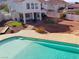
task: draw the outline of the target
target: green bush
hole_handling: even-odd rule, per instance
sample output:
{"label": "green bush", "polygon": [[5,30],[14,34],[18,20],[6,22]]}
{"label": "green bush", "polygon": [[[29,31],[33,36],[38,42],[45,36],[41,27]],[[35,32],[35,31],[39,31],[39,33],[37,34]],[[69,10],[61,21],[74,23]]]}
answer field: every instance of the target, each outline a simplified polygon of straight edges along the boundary
{"label": "green bush", "polygon": [[39,33],[45,33],[45,29],[42,27],[37,27],[36,29],[35,27],[35,31]]}
{"label": "green bush", "polygon": [[54,24],[55,22],[53,20],[49,19],[44,22],[47,24]]}
{"label": "green bush", "polygon": [[5,23],[9,26],[15,27],[19,27],[23,25],[22,24],[21,22],[14,21],[9,22]]}
{"label": "green bush", "polygon": [[75,14],[78,14],[79,16],[79,10],[77,10],[76,9]]}
{"label": "green bush", "polygon": [[3,11],[9,12],[8,6],[5,4],[6,5],[1,5],[0,8],[0,10],[5,10]]}
{"label": "green bush", "polygon": [[60,14],[60,19],[65,19],[66,15],[67,14]]}
{"label": "green bush", "polygon": [[8,6],[7,8],[6,6],[3,10],[7,12],[9,12]]}

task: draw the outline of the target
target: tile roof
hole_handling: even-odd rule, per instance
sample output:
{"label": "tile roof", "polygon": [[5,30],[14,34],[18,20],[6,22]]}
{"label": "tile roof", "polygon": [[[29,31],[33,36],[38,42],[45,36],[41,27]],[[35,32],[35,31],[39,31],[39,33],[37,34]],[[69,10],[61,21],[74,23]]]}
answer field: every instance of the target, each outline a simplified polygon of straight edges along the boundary
{"label": "tile roof", "polygon": [[70,5],[69,7],[74,8],[79,8],[79,4],[72,4],[74,5]]}
{"label": "tile roof", "polygon": [[[55,3],[64,2],[64,0],[38,0],[41,2],[46,2],[53,3],[54,2]],[[13,0],[16,2],[21,2],[25,0],[23,0]]]}
{"label": "tile roof", "polygon": [[24,0],[12,0],[15,2],[22,2],[26,0]]}

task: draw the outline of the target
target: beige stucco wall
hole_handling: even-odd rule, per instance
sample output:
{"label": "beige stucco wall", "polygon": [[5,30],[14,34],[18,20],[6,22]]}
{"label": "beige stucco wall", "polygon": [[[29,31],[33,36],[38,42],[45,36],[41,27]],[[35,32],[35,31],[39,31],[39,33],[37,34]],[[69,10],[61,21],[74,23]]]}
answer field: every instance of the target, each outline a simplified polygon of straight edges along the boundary
{"label": "beige stucco wall", "polygon": [[71,20],[79,21],[79,15],[71,14],[66,14],[66,19]]}

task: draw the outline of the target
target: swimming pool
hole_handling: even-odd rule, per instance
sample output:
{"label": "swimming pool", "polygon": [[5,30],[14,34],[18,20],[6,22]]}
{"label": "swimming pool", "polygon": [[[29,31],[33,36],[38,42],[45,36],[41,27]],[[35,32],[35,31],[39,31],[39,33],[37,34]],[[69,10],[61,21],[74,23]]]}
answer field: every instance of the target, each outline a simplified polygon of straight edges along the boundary
{"label": "swimming pool", "polygon": [[66,43],[62,42],[52,41],[41,39],[26,37],[17,36],[15,37],[8,38],[0,42],[0,59],[79,59],[79,45]]}

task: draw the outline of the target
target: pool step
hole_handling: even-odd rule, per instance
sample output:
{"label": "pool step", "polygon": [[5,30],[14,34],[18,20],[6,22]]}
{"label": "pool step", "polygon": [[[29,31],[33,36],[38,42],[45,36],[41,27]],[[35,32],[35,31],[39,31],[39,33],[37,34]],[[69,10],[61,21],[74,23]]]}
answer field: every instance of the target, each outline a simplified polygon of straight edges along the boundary
{"label": "pool step", "polygon": [[31,41],[21,40],[16,40],[18,39],[11,41],[12,42],[8,42],[6,43],[1,45],[0,48],[0,58],[4,58],[9,59],[13,58],[15,56],[26,47],[31,44]]}

